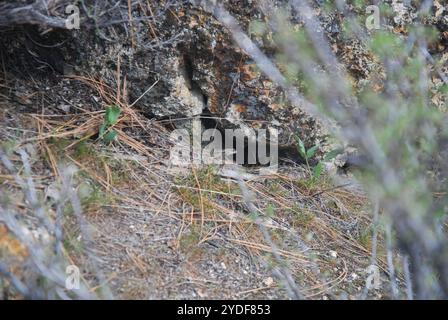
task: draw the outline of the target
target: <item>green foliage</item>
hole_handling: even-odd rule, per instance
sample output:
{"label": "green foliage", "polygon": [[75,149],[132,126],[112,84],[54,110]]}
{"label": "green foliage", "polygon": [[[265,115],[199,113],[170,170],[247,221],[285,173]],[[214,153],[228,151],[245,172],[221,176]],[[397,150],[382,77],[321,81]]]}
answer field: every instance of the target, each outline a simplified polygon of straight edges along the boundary
{"label": "green foliage", "polygon": [[370,49],[378,56],[383,59],[387,59],[391,58],[396,57],[401,53],[403,53],[403,47],[405,49],[404,40],[400,38],[395,35],[385,31],[380,31],[373,35],[370,41]]}
{"label": "green foliage", "polygon": [[0,144],[0,149],[8,156],[10,156],[14,151],[16,147],[17,143],[15,140],[10,139],[8,140],[2,141]]}
{"label": "green foliage", "polygon": [[[308,170],[313,181],[316,182],[321,176],[323,168],[323,162],[319,161],[313,166],[310,165],[310,161],[314,158],[318,149],[318,145],[315,145],[307,149],[304,143],[300,137],[296,135],[297,145],[297,149],[301,157],[305,160]],[[330,161],[336,157],[336,156],[342,152],[342,149],[335,149],[323,156],[323,161]]]}
{"label": "green foliage", "polygon": [[315,154],[317,150],[318,146],[316,145],[312,147],[306,151],[306,157],[307,159],[311,159]]}
{"label": "green foliage", "polygon": [[324,161],[330,161],[334,159],[337,156],[343,152],[343,149],[339,148],[336,148],[327,153],[324,157]]}
{"label": "green foliage", "polygon": [[269,217],[273,217],[275,213],[273,205],[269,203],[266,208],[265,210],[265,214]]}
{"label": "green foliage", "polygon": [[74,159],[80,160],[89,157],[95,157],[96,153],[95,150],[93,150],[91,145],[84,140],[81,141],[75,145],[73,155],[76,158]]}
{"label": "green foliage", "polygon": [[297,148],[300,155],[305,159],[307,159],[306,153],[306,149],[304,144],[302,140],[301,140],[299,136],[296,137],[297,141]]}
{"label": "green foliage", "polygon": [[120,109],[119,107],[114,105],[115,106],[108,106],[106,109],[104,120],[103,124],[100,126],[99,131],[99,137],[107,144],[111,143],[116,137],[117,136],[117,132],[111,128],[115,125],[119,118],[120,114]]}
{"label": "green foliage", "polygon": [[318,179],[320,178],[322,172],[323,166],[323,164],[320,160],[315,167],[314,165],[313,172],[313,178],[317,180]]}

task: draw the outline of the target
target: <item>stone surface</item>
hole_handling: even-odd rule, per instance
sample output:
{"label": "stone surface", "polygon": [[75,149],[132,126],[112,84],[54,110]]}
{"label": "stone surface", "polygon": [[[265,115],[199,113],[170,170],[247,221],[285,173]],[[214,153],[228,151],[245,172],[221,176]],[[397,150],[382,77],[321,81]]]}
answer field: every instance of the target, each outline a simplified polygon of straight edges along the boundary
{"label": "stone surface", "polygon": [[[128,103],[141,110],[148,116],[158,118],[169,117],[188,118],[201,114],[205,109],[216,117],[223,127],[245,127],[262,128],[268,126],[278,129],[280,144],[295,145],[294,135],[299,134],[308,147],[318,144],[323,147],[327,142],[327,131],[316,120],[298,108],[292,108],[284,98],[281,91],[258,70],[254,63],[234,44],[228,31],[213,17],[188,1],[180,1],[169,6],[163,1],[157,1],[146,7],[134,6],[131,11],[132,18],[130,24],[114,23],[112,17],[101,21],[102,25],[95,29],[90,19],[79,30],[48,32],[42,36],[28,27],[29,32],[10,35],[9,41],[5,36],[9,56],[19,55],[24,42],[27,49],[17,67],[25,73],[41,68],[41,64],[50,65],[52,73],[63,74],[87,75],[101,80],[112,88],[116,88],[118,69],[122,83],[126,79]],[[352,76],[354,86],[359,88],[372,82],[380,88],[381,73],[377,64],[359,41],[344,39],[340,35],[344,19],[341,13],[316,10],[333,50]],[[268,55],[276,56],[271,33],[257,38],[250,29],[250,22],[263,20],[264,15],[256,1],[238,1],[228,0],[223,2],[225,6],[238,20],[243,28]],[[406,6],[400,1],[389,1],[395,15],[392,20],[396,29],[416,19],[415,5]],[[446,45],[447,23],[447,11],[440,1],[435,1],[436,13],[428,22],[437,26],[442,34],[441,46]],[[58,46],[48,48],[40,46],[28,39],[30,34],[32,39],[48,43],[61,42]],[[99,12],[108,12],[105,16],[114,10],[126,10],[126,3],[112,10],[101,3]],[[78,94],[77,90],[65,90],[64,100],[71,100]],[[56,87],[63,84],[56,78],[52,83]],[[57,109],[67,103],[58,101]],[[104,107],[99,100],[94,107]],[[292,21],[300,28],[300,23]]]}

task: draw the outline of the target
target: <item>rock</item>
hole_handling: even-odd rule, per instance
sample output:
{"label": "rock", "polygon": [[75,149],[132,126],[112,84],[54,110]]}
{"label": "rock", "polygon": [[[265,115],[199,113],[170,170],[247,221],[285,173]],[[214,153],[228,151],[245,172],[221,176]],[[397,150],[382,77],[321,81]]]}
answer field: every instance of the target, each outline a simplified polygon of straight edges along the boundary
{"label": "rock", "polygon": [[[270,126],[279,130],[279,143],[289,145],[295,144],[294,136],[298,131],[307,146],[324,144],[326,134],[316,120],[299,109],[294,108],[282,100],[282,94],[273,83],[260,73],[255,65],[233,42],[229,33],[211,15],[188,3],[176,4],[176,10],[164,10],[163,6],[154,4],[153,11],[158,18],[154,27],[157,31],[157,38],[153,37],[152,41],[134,41],[134,48],[129,44],[130,40],[128,35],[115,28],[115,41],[98,43],[98,39],[85,34],[82,29],[74,33],[72,43],[77,52],[73,55],[77,58],[69,63],[76,65],[79,73],[88,72],[97,76],[113,87],[116,82],[116,74],[119,60],[122,77],[127,76],[129,103],[139,99],[135,106],[149,116],[158,118],[169,117],[185,118],[200,115],[205,109],[218,119],[223,128],[231,128],[248,126],[256,129]],[[225,4],[240,20],[246,28],[251,20],[261,18],[261,13],[254,4],[247,8],[229,1]],[[134,39],[148,39],[148,25],[141,23],[134,29]],[[134,11],[134,20],[141,17],[141,13]],[[152,89],[146,92],[153,85]]]}
{"label": "rock", "polygon": [[[232,42],[231,34],[210,14],[187,0],[168,5],[161,1],[142,6],[132,6],[130,23],[118,22],[124,10],[128,16],[127,3],[110,8],[106,2],[95,9],[103,13],[100,20],[84,19],[79,30],[59,30],[43,34],[35,31],[5,33],[4,43],[10,47],[3,56],[19,57],[21,61],[6,61],[5,65],[14,65],[25,74],[38,69],[41,62],[50,65],[42,69],[55,73],[62,73],[69,69],[71,74],[88,75],[102,81],[113,89],[117,88],[117,75],[118,69],[122,84],[126,79],[128,104],[136,102],[134,106],[150,117],[190,118],[202,114],[205,110],[217,118],[223,128],[245,127],[278,129],[280,145],[295,146],[295,135],[299,134],[307,148],[318,145],[322,151],[327,144],[328,128],[324,128],[317,120],[299,108],[293,107],[285,100],[281,91],[259,71],[253,61]],[[380,91],[382,75],[372,79],[382,71],[360,42],[340,37],[344,19],[339,11],[326,12],[316,7],[316,11],[332,47],[353,78],[354,87],[360,88],[373,81]],[[264,34],[250,28],[251,22],[262,21],[264,14],[256,2],[227,0],[222,3],[238,20],[241,26],[268,55],[274,57],[276,53],[275,42],[271,34]],[[405,6],[402,1],[387,0],[394,12],[393,24],[397,27],[416,19],[415,5]],[[440,1],[435,1],[435,14],[428,19],[428,23],[436,25],[441,32],[441,37],[448,39],[447,22],[447,13]],[[79,88],[69,89],[64,83],[64,98],[74,104],[79,96]],[[59,16],[64,15],[63,7],[51,8]],[[62,86],[60,78],[55,78],[51,88]],[[94,108],[104,108],[104,102],[95,100]],[[66,105],[66,101],[55,101],[56,109]],[[23,43],[35,56],[30,56],[23,48]],[[293,19],[294,28],[301,28],[301,24]]]}

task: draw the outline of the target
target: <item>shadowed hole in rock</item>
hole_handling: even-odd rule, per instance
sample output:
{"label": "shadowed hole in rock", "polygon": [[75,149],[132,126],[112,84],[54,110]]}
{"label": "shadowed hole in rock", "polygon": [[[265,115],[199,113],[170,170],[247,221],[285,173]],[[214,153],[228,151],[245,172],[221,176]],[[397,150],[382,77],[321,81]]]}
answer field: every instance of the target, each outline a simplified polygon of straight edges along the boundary
{"label": "shadowed hole in rock", "polygon": [[39,79],[53,77],[59,75],[64,75],[71,72],[72,66],[67,61],[68,59],[74,61],[77,55],[75,49],[71,47],[71,36],[69,31],[65,30],[59,30],[43,34],[36,26],[24,25],[11,28],[1,29],[0,34],[2,40],[0,44],[0,53],[5,70],[16,78],[23,79],[35,78]]}
{"label": "shadowed hole in rock", "polygon": [[[268,158],[275,159],[276,157],[271,157],[271,151],[275,150],[270,141],[270,136],[266,129],[267,137],[261,136],[256,130],[252,131],[255,135],[250,138],[241,131],[236,131],[231,134],[225,131],[233,129],[222,124],[222,118],[213,114],[206,108],[201,115],[195,117],[171,116],[154,118],[170,131],[181,128],[188,121],[190,128],[195,118],[199,119],[203,135],[206,130],[216,130],[216,132],[209,132],[210,136],[202,139],[202,148],[215,142],[214,138],[221,139],[215,151],[224,153],[225,148],[233,154],[232,161],[244,166],[253,167],[272,165],[272,162],[260,161],[259,154],[263,155]],[[300,155],[296,146],[277,145],[278,158],[278,163],[293,164],[304,164],[307,162]],[[317,161],[313,159],[309,159],[309,164],[314,165]]]}

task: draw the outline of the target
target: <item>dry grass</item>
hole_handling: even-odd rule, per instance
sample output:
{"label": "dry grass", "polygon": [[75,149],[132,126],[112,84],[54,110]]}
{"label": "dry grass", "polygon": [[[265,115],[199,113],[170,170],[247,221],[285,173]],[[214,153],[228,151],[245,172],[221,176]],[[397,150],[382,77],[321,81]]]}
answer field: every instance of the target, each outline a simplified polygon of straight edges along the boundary
{"label": "dry grass", "polygon": [[[235,181],[222,176],[218,167],[191,167],[180,170],[170,167],[168,162],[170,142],[165,128],[133,111],[125,101],[125,88],[119,93],[97,80],[78,78],[96,89],[107,105],[119,105],[121,112],[120,119],[113,127],[118,133],[117,140],[109,146],[94,138],[103,120],[104,111],[85,111],[62,118],[53,115],[37,114],[24,115],[22,121],[29,124],[31,118],[36,134],[25,134],[14,142],[16,146],[34,145],[38,149],[34,161],[34,180],[38,189],[44,191],[54,181],[58,180],[60,162],[73,164],[79,169],[77,192],[82,193],[83,185],[94,186],[95,193],[83,201],[84,214],[95,231],[94,251],[99,255],[110,286],[118,297],[146,298],[151,297],[191,297],[191,289],[199,297],[251,297],[282,296],[281,283],[269,280],[269,275],[277,263],[272,257],[272,247],[264,241],[252,215],[247,212],[242,195]],[[351,296],[357,296],[365,281],[364,269],[370,264],[370,238],[372,223],[369,216],[369,205],[366,198],[345,188],[334,187],[327,178],[313,184],[302,167],[283,167],[279,173],[271,176],[258,176],[245,182],[254,195],[254,201],[285,265],[289,267],[305,298],[328,296],[338,297],[344,292]],[[240,258],[253,270],[248,271],[248,282],[221,289],[219,277],[234,277],[233,273],[239,273],[236,266],[222,270],[222,275],[212,277],[199,271],[205,263],[216,258],[230,266],[232,260]],[[67,221],[65,228],[69,258],[79,264],[86,263],[75,241],[79,231]],[[19,191],[12,178],[2,173],[3,187]],[[384,250],[379,239],[379,265],[386,271]],[[174,272],[166,274],[163,266],[174,264]],[[95,290],[106,284],[92,285]],[[137,233],[141,242],[133,241]],[[171,283],[165,279],[172,276]]]}
{"label": "dry grass", "polygon": [[[115,89],[107,85],[101,80],[86,76],[71,77],[72,81],[80,81],[95,91],[105,107],[113,105],[120,107],[120,118],[110,129],[117,131],[117,138],[109,145],[98,139],[98,130],[104,120],[105,110],[93,111],[87,106],[67,115],[39,113],[17,115],[8,107],[4,109],[16,129],[13,139],[6,123],[1,128],[2,142],[9,141],[10,149],[33,148],[32,178],[42,198],[61,177],[60,164],[73,165],[78,169],[75,179],[77,192],[94,238],[92,251],[99,257],[99,265],[106,277],[102,283],[89,273],[84,280],[92,293],[110,286],[114,295],[121,298],[277,298],[286,296],[280,279],[272,279],[271,275],[281,263],[290,270],[304,298],[340,297],[359,297],[367,276],[364,271],[370,264],[372,222],[370,216],[370,206],[365,196],[348,188],[335,186],[327,175],[317,182],[309,179],[305,168],[291,166],[281,167],[279,173],[268,176],[254,176],[246,181],[247,187],[253,194],[253,200],[282,260],[274,259],[273,247],[267,242],[257,225],[256,219],[246,208],[244,198],[235,180],[228,178],[218,166],[174,168],[169,163],[169,131],[155,120],[147,119],[132,108],[133,102],[128,102],[126,78],[120,78],[120,61],[117,61],[117,76]],[[88,258],[79,242],[80,230],[71,218],[64,220],[64,248],[67,259],[80,266],[88,265]],[[2,189],[19,195],[22,191],[12,176],[2,169],[0,175]],[[378,251],[378,265],[386,272],[384,242],[380,232]],[[5,242],[8,252],[19,256],[20,245],[12,239]],[[11,270],[20,276],[25,272],[19,263]],[[16,200],[16,207],[26,209],[26,204]],[[11,160],[18,165],[18,158],[12,151]],[[9,239],[10,234],[3,230],[0,237]],[[384,295],[382,290],[374,293]]]}

